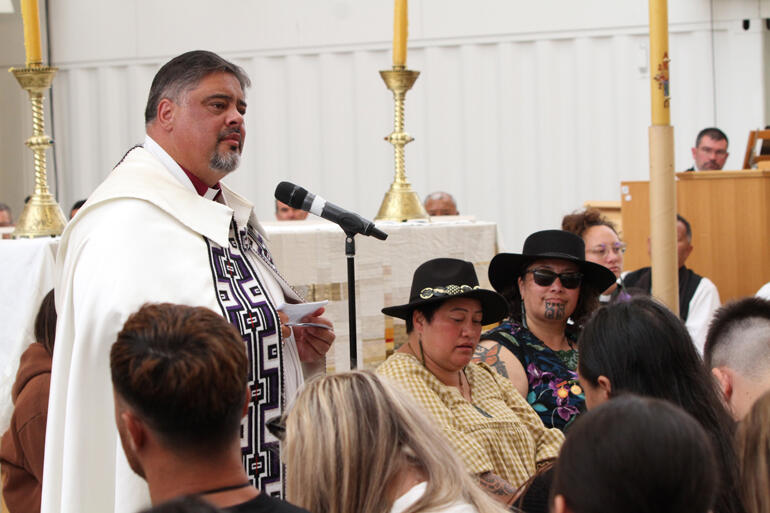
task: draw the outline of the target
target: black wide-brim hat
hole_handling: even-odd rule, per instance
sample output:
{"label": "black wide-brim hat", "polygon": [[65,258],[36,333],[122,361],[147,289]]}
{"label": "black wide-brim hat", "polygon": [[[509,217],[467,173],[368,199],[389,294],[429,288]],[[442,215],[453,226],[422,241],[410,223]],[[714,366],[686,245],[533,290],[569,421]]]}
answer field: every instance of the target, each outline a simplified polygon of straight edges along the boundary
{"label": "black wide-brim hat", "polygon": [[616,280],[614,273],[606,267],[585,260],[585,244],[581,237],[569,232],[561,230],[544,230],[532,234],[525,240],[522,253],[500,253],[493,258],[490,264],[488,274],[490,282],[495,290],[502,292],[515,283],[522,273],[524,265],[534,260],[545,259],[559,259],[574,262],[578,264],[583,275],[583,282],[592,285],[601,293],[613,284]]}
{"label": "black wide-brim hat", "polygon": [[447,258],[438,258],[423,263],[414,272],[408,304],[399,305],[383,308],[382,313],[396,318],[407,319],[412,315],[412,311],[421,306],[453,298],[466,297],[479,300],[481,304],[483,313],[482,324],[489,324],[499,321],[508,314],[508,304],[504,297],[493,291],[480,288],[477,276],[473,264],[463,260]]}

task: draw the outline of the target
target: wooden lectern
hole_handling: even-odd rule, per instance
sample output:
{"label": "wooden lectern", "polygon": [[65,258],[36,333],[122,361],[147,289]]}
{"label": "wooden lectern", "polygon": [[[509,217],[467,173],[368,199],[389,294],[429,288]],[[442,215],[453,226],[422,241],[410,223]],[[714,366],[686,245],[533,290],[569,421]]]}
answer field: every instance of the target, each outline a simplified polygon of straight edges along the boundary
{"label": "wooden lectern", "polygon": [[[764,284],[770,281],[770,171],[749,170],[745,171],[706,171],[677,173],[677,211],[690,222],[693,232],[693,250],[686,263],[687,267],[712,280],[718,288],[722,302],[754,294]],[[650,265],[647,244],[649,233],[649,181],[621,182],[621,205],[624,239],[628,247],[624,262],[624,271],[630,271]]]}

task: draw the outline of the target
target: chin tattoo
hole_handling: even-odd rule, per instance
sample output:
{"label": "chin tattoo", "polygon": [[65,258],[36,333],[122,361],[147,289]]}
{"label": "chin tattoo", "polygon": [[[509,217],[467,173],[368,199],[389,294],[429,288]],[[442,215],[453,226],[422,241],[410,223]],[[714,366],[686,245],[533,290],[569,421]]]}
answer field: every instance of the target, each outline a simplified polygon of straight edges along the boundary
{"label": "chin tattoo", "polygon": [[545,302],[545,318],[552,320],[563,320],[565,317],[565,304],[561,303],[551,302]]}

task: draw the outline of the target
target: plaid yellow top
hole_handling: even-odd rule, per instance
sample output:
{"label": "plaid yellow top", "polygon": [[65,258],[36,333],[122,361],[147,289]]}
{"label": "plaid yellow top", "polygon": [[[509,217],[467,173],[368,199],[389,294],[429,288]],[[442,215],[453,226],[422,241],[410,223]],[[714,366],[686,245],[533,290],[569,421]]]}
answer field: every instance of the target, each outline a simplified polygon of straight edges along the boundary
{"label": "plaid yellow top", "polygon": [[517,488],[535,473],[537,463],[557,456],[565,436],[557,429],[547,429],[535,412],[507,378],[501,376],[484,364],[469,363],[466,367],[466,375],[471,387],[472,402],[467,401],[457,388],[443,384],[412,355],[396,352],[378,367],[377,373],[391,379],[407,392],[437,420],[470,473],[475,474],[492,471]]}

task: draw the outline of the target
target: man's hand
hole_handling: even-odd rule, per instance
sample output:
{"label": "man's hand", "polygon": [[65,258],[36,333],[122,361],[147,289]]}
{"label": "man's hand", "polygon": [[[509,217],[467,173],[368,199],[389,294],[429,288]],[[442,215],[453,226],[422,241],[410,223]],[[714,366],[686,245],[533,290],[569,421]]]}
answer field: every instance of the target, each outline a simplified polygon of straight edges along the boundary
{"label": "man's hand", "polygon": [[293,327],[294,336],[297,346],[300,361],[308,363],[320,360],[328,351],[336,336],[333,330],[333,325],[331,321],[320,316],[324,313],[326,308],[322,307],[311,314],[301,319],[301,322],[309,322],[327,325],[330,329],[315,327],[303,327],[297,326]]}
{"label": "man's hand", "polygon": [[283,311],[277,310],[281,326],[281,339],[289,338],[291,335],[291,327],[286,325],[288,321],[288,317]]}

